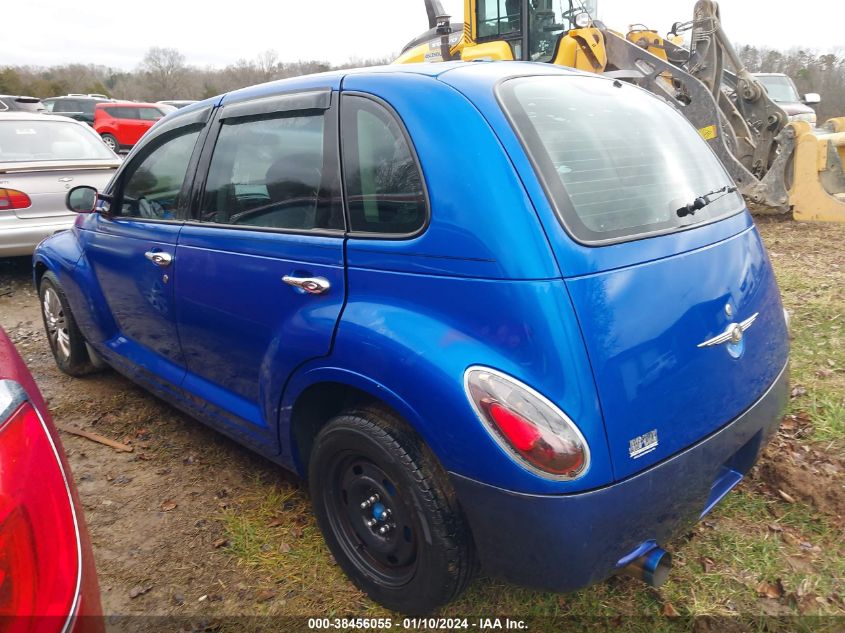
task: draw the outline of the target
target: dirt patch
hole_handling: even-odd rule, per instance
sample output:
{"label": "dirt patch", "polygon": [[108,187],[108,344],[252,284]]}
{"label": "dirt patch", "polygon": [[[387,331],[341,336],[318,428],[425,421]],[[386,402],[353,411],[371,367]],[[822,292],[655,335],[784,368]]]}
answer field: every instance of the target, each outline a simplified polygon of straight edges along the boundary
{"label": "dirt patch", "polygon": [[800,443],[780,437],[766,448],[763,458],[755,470],[755,475],[768,486],[773,494],[789,502],[796,499],[804,501],[812,505],[821,512],[835,519],[841,524],[845,515],[845,462],[824,451],[824,447],[808,443]]}

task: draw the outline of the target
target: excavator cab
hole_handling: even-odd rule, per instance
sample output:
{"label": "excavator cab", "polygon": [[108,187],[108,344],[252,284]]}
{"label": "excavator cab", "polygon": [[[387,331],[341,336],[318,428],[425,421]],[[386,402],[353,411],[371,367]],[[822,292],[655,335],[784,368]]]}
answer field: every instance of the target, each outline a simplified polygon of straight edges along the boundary
{"label": "excavator cab", "polygon": [[438,0],[426,0],[430,29],[410,42],[395,63],[410,63],[424,61],[441,61],[451,59],[476,60],[480,59],[534,61],[567,65],[593,71],[601,71],[593,64],[586,66],[579,64],[572,54],[572,46],[561,45],[567,37],[575,35],[592,25],[591,16],[595,10],[596,0],[581,1],[577,0],[465,0],[465,14],[470,20],[464,24],[451,23]]}
{"label": "excavator cab", "polygon": [[[465,23],[452,23],[439,0],[425,0],[430,29],[409,43],[394,63],[432,62],[453,60],[517,60],[550,63],[602,74],[635,84],[659,96],[679,110],[700,133],[725,166],[746,199],[778,212],[793,211],[795,218],[845,222],[845,118],[833,119],[817,129],[801,121],[790,122],[786,112],[771,98],[762,84],[746,69],[721,27],[719,7],[715,0],[697,0],[692,21],[675,23],[666,38],[641,25],[631,26],[625,35],[595,20],[597,0],[464,0]],[[688,48],[683,45],[682,31],[691,31]]]}
{"label": "excavator cab", "polygon": [[[561,38],[574,29],[590,26],[591,7],[577,0],[565,2],[550,0],[469,0],[469,9],[473,12],[475,32],[472,39],[479,44],[502,41],[508,44],[512,59],[536,62],[554,62]],[[595,1],[591,10],[595,12]]]}
{"label": "excavator cab", "polygon": [[508,43],[513,59],[527,61],[552,62],[561,37],[573,29],[588,26],[590,21],[589,9],[576,0],[565,3],[552,0],[474,0],[475,20],[476,29],[475,42],[482,43],[501,40]]}

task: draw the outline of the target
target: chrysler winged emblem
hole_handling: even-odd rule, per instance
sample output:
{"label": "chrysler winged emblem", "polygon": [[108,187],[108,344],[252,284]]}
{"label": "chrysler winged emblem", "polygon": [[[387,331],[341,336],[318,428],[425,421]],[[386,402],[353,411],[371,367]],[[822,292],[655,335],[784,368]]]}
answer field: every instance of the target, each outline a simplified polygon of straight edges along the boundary
{"label": "chrysler winged emblem", "polygon": [[739,345],[743,340],[744,334],[753,324],[760,313],[756,313],[747,319],[739,323],[730,323],[724,332],[710,339],[698,344],[698,348],[708,347],[728,343],[732,345]]}

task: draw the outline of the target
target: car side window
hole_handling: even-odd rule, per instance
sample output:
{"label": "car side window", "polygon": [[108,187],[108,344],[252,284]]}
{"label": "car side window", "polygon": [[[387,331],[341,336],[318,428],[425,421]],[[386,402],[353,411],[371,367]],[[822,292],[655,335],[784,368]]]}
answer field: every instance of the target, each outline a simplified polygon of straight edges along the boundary
{"label": "car side window", "polygon": [[342,230],[344,226],[335,153],[326,151],[326,112],[309,111],[279,114],[271,117],[226,119],[221,126],[210,164],[199,220],[218,224],[305,231],[318,230]]}
{"label": "car side window", "polygon": [[344,171],[351,230],[356,232],[392,234],[400,235],[414,233],[426,223],[427,209],[422,177],[407,137],[397,119],[388,109],[371,99],[352,95],[343,95],[341,109]]}
{"label": "car side window", "polygon": [[143,120],[152,121],[156,121],[163,117],[163,115],[158,109],[154,108],[138,108],[138,115],[136,118]]}
{"label": "car side window", "polygon": [[130,107],[120,107],[111,109],[113,113],[114,118],[126,120],[129,119],[138,119],[138,109]]}
{"label": "car side window", "polygon": [[66,99],[55,102],[54,111],[57,112],[81,112],[82,110],[79,103],[75,100]]}
{"label": "car side window", "polygon": [[129,167],[125,175],[121,178],[120,209],[119,216],[126,217],[160,220],[176,219],[178,210],[182,206],[180,196],[190,160],[201,130],[189,128],[159,143],[139,161]]}

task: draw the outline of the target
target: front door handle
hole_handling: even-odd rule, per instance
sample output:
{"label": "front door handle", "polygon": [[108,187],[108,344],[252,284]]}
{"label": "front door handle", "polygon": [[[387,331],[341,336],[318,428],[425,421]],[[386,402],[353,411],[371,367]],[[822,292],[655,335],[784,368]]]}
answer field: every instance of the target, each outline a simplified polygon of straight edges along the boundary
{"label": "front door handle", "polygon": [[172,257],[169,253],[165,252],[160,252],[146,251],[145,256],[148,260],[157,265],[161,267],[165,267],[169,266],[172,262]]}
{"label": "front door handle", "polygon": [[330,282],[326,279],[322,277],[298,277],[290,275],[286,275],[281,279],[285,283],[300,289],[310,294],[322,294],[329,290],[330,286]]}

